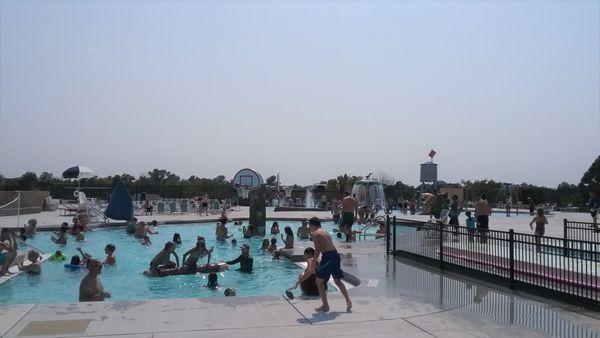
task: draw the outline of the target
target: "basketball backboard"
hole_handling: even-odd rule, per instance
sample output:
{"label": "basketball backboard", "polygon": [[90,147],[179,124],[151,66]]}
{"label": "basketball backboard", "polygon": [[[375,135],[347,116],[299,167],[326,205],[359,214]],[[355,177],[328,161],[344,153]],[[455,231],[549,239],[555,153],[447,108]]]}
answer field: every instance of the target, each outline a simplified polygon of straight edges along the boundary
{"label": "basketball backboard", "polygon": [[236,189],[241,188],[249,190],[252,190],[257,188],[264,184],[264,181],[260,174],[253,170],[248,168],[245,168],[238,171],[233,178],[232,183]]}

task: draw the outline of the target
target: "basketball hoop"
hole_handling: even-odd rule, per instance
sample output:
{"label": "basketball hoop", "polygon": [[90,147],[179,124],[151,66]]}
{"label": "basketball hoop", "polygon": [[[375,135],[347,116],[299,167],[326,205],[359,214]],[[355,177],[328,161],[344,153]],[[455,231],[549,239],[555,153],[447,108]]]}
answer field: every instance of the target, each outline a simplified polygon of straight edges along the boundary
{"label": "basketball hoop", "polygon": [[249,191],[250,190],[245,187],[240,187],[236,188],[238,195],[239,198],[247,199],[248,197]]}

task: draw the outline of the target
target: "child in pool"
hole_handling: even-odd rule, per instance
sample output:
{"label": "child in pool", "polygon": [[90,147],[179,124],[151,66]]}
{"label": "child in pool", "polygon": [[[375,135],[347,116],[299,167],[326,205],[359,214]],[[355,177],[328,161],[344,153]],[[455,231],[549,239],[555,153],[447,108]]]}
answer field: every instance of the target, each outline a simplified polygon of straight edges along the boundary
{"label": "child in pool", "polygon": [[270,244],[267,250],[272,253],[276,250],[277,250],[277,240],[276,238],[272,238],[270,241]]}
{"label": "child in pool", "polygon": [[105,252],[107,255],[107,256],[103,264],[110,265],[114,265],[116,262],[116,258],[114,255],[114,253],[116,249],[115,245],[111,244],[107,244],[105,248]]}
{"label": "child in pool", "polygon": [[143,239],[143,242],[140,244],[147,246],[151,245],[151,242],[149,236],[145,236]]}

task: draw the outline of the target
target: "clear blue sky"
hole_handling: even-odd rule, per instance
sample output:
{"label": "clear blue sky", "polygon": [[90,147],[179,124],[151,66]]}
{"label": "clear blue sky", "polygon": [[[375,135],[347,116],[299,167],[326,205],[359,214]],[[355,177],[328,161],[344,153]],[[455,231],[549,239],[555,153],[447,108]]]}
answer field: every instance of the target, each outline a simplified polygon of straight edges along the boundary
{"label": "clear blue sky", "polygon": [[154,168],[165,168],[184,177],[225,175],[230,179],[239,168],[252,167],[267,176],[280,170],[283,183],[308,184],[343,173],[362,174],[381,171],[407,183],[418,183],[418,164],[425,161],[430,148],[438,150],[439,178],[448,181],[483,178],[554,186],[563,181],[576,183],[600,151],[600,3],[596,1],[368,2],[246,2],[0,1],[0,173],[11,178],[27,171],[61,173],[68,165],[79,164],[89,166],[102,176],[125,173],[137,176]]}

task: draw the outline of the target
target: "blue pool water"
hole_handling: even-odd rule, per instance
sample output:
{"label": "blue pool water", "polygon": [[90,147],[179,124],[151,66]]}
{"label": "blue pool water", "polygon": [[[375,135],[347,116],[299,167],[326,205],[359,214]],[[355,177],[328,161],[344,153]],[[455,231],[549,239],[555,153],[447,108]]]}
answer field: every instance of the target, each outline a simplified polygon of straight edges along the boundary
{"label": "blue pool water", "polygon": [[[75,253],[78,246],[95,257],[105,260],[104,248],[107,243],[116,245],[117,266],[105,266],[102,271],[101,278],[104,287],[112,293],[112,300],[138,300],[168,298],[209,297],[222,297],[224,289],[228,287],[236,287],[238,296],[271,295],[281,295],[286,289],[294,284],[301,269],[296,265],[286,259],[274,262],[269,253],[264,253],[259,250],[263,238],[244,239],[241,232],[242,226],[228,225],[229,232],[238,240],[237,246],[233,247],[230,242],[220,243],[215,241],[215,223],[204,224],[164,225],[158,227],[158,234],[151,236],[152,246],[143,246],[133,236],[126,234],[124,228],[100,229],[86,233],[87,242],[79,243],[70,235],[66,246],[59,246],[51,241],[49,232],[40,232],[35,238],[29,239],[28,243],[48,253],[60,250],[70,258]],[[254,258],[254,270],[252,274],[245,274],[234,270],[240,265],[233,266],[231,270],[219,273],[219,282],[221,289],[215,291],[205,287],[207,280],[207,274],[171,276],[161,278],[155,277],[151,278],[143,275],[154,255],[161,250],[166,242],[172,239],[174,233],[180,233],[183,243],[176,251],[181,260],[184,253],[195,245],[197,236],[205,236],[208,248],[214,247],[212,262],[231,260],[240,255],[240,245],[247,243],[251,248],[251,254]],[[73,272],[64,270],[63,263],[46,262],[42,263],[42,274],[38,276],[20,274],[0,286],[0,304],[30,303],[78,302],[79,283],[86,273],[86,269]],[[280,230],[289,225],[295,232],[301,222],[289,221],[280,221]],[[296,240],[296,244],[302,246],[311,246],[312,242]],[[332,222],[322,224],[324,228],[331,231],[334,227]],[[284,246],[279,235],[267,235],[267,238],[278,237],[278,246]],[[268,232],[270,223],[266,226]]]}

